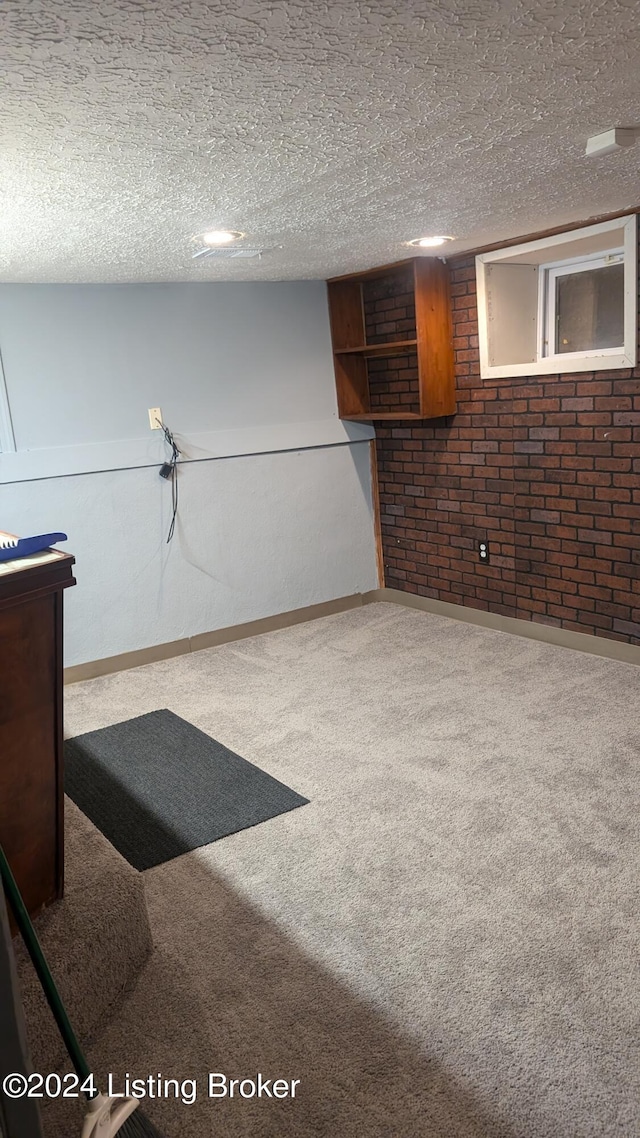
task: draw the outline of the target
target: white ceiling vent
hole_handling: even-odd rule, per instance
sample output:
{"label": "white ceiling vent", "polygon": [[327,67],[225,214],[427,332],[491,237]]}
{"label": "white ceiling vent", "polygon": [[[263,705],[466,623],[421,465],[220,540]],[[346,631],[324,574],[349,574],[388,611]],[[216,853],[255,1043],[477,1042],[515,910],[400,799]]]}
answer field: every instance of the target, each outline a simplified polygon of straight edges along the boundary
{"label": "white ceiling vent", "polygon": [[261,257],[264,253],[272,251],[270,250],[246,248],[216,248],[205,246],[192,254],[192,259],[200,259],[202,260],[210,258],[219,259],[252,258]]}

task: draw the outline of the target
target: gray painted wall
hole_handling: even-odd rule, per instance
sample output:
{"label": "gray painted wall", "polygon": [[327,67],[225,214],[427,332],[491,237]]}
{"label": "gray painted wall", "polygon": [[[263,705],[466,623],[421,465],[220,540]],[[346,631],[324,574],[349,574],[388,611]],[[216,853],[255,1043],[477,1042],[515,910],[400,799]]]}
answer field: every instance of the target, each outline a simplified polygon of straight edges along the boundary
{"label": "gray painted wall", "polygon": [[[63,528],[70,536],[66,547],[76,555],[78,586],[67,594],[66,664],[81,663],[231,625],[376,587],[369,460],[368,428],[345,429],[337,418],[325,294],[321,282],[306,283],[112,286],[1,286],[0,291],[0,345],[18,452],[0,458],[0,471],[9,481],[0,486],[0,528],[20,535]],[[158,404],[192,460],[181,464],[179,525],[172,545],[165,544],[170,512],[170,487],[157,476],[164,449],[159,433],[147,430],[147,408]]]}
{"label": "gray painted wall", "polygon": [[42,285],[0,286],[0,343],[17,447],[21,450],[136,438],[147,434],[147,407],[161,405],[166,421],[185,434],[207,430],[230,430],[244,427],[331,418],[336,410],[332,386],[327,381],[330,341],[323,282],[269,283],[106,285]]}

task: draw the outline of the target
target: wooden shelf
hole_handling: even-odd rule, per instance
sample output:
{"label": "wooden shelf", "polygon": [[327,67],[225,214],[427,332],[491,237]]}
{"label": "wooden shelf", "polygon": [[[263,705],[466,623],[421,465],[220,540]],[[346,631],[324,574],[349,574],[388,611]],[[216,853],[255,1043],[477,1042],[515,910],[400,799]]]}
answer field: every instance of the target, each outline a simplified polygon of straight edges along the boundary
{"label": "wooden shelf", "polygon": [[371,411],[361,414],[355,414],[343,415],[342,418],[349,421],[366,421],[399,420],[406,420],[413,419],[422,420],[424,417],[422,412],[381,410],[379,411]]}
{"label": "wooden shelf", "polygon": [[[327,283],[339,416],[356,422],[407,419],[430,419],[454,414],[456,404],[448,264],[438,258],[419,257],[331,280]],[[369,370],[369,361],[413,354],[415,361],[395,368],[378,364],[374,370]],[[367,337],[395,333],[406,338],[367,344]],[[379,301],[397,299],[397,307]]]}
{"label": "wooden shelf", "polygon": [[376,344],[358,346],[360,347],[336,349],[334,355],[348,355],[379,356],[403,354],[403,350],[408,349],[416,348],[418,343],[417,339],[412,339],[390,342],[383,342]]}

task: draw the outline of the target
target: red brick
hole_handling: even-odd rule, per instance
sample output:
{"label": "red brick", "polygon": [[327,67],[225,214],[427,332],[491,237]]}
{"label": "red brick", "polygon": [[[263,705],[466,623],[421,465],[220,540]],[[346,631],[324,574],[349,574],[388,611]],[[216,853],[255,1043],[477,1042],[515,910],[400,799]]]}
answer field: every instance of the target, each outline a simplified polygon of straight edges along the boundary
{"label": "red brick", "polygon": [[583,397],[565,398],[562,399],[562,411],[572,411],[581,412],[593,410],[594,405],[594,401],[593,397]]}

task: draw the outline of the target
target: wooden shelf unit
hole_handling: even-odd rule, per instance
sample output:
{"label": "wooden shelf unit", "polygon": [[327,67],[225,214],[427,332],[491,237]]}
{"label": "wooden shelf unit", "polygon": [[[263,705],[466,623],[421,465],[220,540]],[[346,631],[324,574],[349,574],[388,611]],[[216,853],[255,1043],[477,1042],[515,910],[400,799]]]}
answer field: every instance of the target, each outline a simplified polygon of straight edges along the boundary
{"label": "wooden shelf unit", "polygon": [[412,340],[392,341],[360,346],[355,348],[342,348],[335,351],[335,355],[359,354],[367,356],[389,356],[402,354],[402,350],[417,347],[417,339]]}
{"label": "wooden shelf unit", "polygon": [[[448,265],[437,258],[419,257],[327,281],[332,340],[339,413],[341,418],[362,421],[393,419],[428,419],[455,413],[455,386]],[[390,321],[385,322],[384,305],[376,312],[376,302],[367,298],[370,287],[398,292],[406,303],[401,321],[393,313]],[[390,360],[387,371],[377,365],[373,372],[370,362]],[[376,327],[386,324],[386,328],[376,333]]]}

